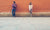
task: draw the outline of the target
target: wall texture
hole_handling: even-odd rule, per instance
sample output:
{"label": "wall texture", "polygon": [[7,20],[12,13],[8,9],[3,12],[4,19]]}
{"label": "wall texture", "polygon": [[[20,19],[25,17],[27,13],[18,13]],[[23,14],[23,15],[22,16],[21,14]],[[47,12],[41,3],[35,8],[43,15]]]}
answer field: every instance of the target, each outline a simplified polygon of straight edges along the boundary
{"label": "wall texture", "polygon": [[[50,0],[15,0],[17,5],[17,9],[16,12],[29,12],[28,7],[29,3],[32,2],[33,6],[33,10],[31,11],[36,12],[50,12]],[[0,0],[0,12],[11,12],[12,8],[12,6],[11,6],[14,0]]]}

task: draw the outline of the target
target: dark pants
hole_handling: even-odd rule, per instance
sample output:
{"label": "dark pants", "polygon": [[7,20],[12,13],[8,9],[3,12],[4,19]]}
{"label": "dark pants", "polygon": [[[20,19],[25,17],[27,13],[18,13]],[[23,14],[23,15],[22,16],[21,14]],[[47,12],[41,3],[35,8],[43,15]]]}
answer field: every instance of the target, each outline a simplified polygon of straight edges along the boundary
{"label": "dark pants", "polygon": [[30,11],[30,14],[32,14],[32,8]]}
{"label": "dark pants", "polygon": [[16,9],[12,9],[12,16],[15,16],[15,13]]}

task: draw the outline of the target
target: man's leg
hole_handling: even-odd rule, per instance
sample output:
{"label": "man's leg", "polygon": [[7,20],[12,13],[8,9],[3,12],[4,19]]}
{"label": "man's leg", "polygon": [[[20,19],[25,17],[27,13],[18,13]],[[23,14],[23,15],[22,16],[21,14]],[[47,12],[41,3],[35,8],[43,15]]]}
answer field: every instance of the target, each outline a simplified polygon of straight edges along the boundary
{"label": "man's leg", "polygon": [[16,9],[14,9],[14,15],[15,17],[15,13]]}
{"label": "man's leg", "polygon": [[14,16],[14,9],[12,9],[12,16]]}

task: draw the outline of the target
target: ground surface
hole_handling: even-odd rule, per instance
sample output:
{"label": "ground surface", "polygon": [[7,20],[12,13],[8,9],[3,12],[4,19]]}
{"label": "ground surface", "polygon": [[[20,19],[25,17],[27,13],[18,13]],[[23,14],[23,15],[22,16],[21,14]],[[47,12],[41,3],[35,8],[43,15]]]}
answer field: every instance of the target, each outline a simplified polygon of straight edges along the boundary
{"label": "ground surface", "polygon": [[50,17],[0,17],[0,30],[50,30]]}

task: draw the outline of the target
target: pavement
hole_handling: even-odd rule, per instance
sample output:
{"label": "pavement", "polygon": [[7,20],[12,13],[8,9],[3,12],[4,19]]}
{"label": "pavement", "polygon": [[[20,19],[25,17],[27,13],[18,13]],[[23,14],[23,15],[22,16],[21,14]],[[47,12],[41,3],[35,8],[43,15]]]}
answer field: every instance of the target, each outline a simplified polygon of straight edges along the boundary
{"label": "pavement", "polygon": [[[32,12],[32,17],[50,17],[50,12]],[[31,14],[28,12],[16,12],[15,15],[17,17],[31,17]],[[0,15],[0,17],[12,17],[12,13],[10,12],[1,12]]]}
{"label": "pavement", "polygon": [[33,12],[32,15],[34,17],[50,17],[50,12]]}
{"label": "pavement", "polygon": [[0,30],[50,30],[50,17],[0,17]]}

